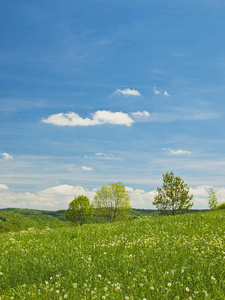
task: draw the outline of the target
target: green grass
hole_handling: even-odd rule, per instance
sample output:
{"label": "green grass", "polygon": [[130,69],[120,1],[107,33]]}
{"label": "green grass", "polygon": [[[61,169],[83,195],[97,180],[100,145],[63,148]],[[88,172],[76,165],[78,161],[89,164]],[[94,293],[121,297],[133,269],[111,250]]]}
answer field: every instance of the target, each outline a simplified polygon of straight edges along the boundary
{"label": "green grass", "polygon": [[154,299],[225,299],[225,210],[173,216],[151,216],[140,219],[110,224],[91,224],[78,227],[69,227],[46,230],[33,230],[4,234],[0,235],[0,299],[36,299],[40,300],[59,299],[117,299],[133,300]]}

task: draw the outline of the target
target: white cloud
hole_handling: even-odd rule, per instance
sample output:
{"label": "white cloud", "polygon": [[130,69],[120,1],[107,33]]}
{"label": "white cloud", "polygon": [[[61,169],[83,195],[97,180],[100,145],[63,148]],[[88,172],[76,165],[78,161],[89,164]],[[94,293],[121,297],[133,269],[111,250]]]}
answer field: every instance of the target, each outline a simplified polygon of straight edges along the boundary
{"label": "white cloud", "polygon": [[[61,209],[67,209],[70,202],[77,196],[82,195],[86,196],[92,201],[95,195],[95,192],[99,189],[93,188],[92,190],[88,190],[80,186],[73,186],[65,184],[51,187],[40,191],[36,193],[25,192],[23,193],[18,193],[11,191],[6,185],[2,184],[0,186],[0,207],[4,208],[9,207],[29,208],[44,209],[50,209],[54,210]],[[126,187],[126,190],[130,193],[131,197],[131,201],[132,207],[137,208],[156,209],[156,207],[152,205],[154,198],[157,194],[157,190],[147,191],[140,189],[134,189],[131,187]],[[193,202],[194,204],[193,209],[208,209],[208,196],[209,186],[198,186],[194,188],[190,188],[190,194],[194,194]],[[224,202],[225,196],[225,186],[220,188],[214,188],[219,203]]]}
{"label": "white cloud", "polygon": [[150,113],[146,111],[141,112],[139,111],[137,112],[135,112],[131,113],[132,116],[137,117],[149,117],[150,115]]}
{"label": "white cloud", "polygon": [[[161,90],[157,90],[155,86],[153,89],[153,92],[157,95],[161,94],[162,92]],[[165,96],[170,96],[168,92],[167,91],[163,91],[163,94]]]}
{"label": "white cloud", "polygon": [[107,156],[107,155],[101,152],[99,152],[94,155],[96,156]]}
{"label": "white cloud", "polygon": [[161,91],[156,89],[156,87],[154,87],[153,90],[153,92],[157,95],[161,93]]}
{"label": "white cloud", "polygon": [[191,154],[191,152],[190,151],[182,150],[173,150],[169,149],[169,152],[174,155],[180,155]]}
{"label": "white cloud", "polygon": [[166,91],[164,91],[164,96],[170,96],[168,92]]}
{"label": "white cloud", "polygon": [[108,111],[102,110],[104,111],[98,111],[92,114],[92,118],[83,118],[78,115],[78,114],[73,112],[65,113],[54,114],[45,119],[42,119],[42,122],[47,123],[48,123],[59,126],[92,126],[104,124],[109,124],[122,125],[131,126],[134,121],[129,117],[127,113],[119,112],[114,112]]}
{"label": "white cloud", "polygon": [[12,156],[7,153],[3,153],[3,155],[2,153],[3,159],[7,160],[11,160],[14,158]]}
{"label": "white cloud", "polygon": [[92,171],[94,170],[90,167],[82,166],[82,170],[87,171]]}
{"label": "white cloud", "polygon": [[29,208],[46,209],[50,209],[54,210],[61,209],[67,209],[69,204],[76,196],[83,195],[87,196],[91,200],[94,198],[95,194],[94,190],[89,191],[80,186],[71,186],[66,184],[52,187],[41,191],[36,194],[27,192],[21,193],[16,193],[9,190],[8,191],[0,192],[0,207],[4,208],[9,207]]}
{"label": "white cloud", "polygon": [[0,184],[0,190],[8,190],[9,189],[7,185],[3,184]]}
{"label": "white cloud", "polygon": [[121,90],[122,89],[118,89],[113,93],[116,94],[122,94],[126,96],[141,96],[140,92],[134,89],[132,90],[128,88],[127,89]]}

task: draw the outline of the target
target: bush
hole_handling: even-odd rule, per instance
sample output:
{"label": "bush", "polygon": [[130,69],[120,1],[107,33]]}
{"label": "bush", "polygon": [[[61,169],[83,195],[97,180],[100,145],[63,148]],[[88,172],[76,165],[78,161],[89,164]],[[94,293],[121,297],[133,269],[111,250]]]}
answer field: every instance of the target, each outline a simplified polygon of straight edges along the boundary
{"label": "bush", "polygon": [[217,208],[214,208],[219,210],[220,209],[225,209],[225,202],[224,202],[219,205],[215,207]]}

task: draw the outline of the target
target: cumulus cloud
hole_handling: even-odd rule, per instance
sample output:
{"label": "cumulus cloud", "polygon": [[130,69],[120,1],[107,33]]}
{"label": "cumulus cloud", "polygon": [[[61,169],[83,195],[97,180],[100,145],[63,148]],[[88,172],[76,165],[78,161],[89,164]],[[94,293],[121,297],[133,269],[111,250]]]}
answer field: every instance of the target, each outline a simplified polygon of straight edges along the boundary
{"label": "cumulus cloud", "polygon": [[52,187],[41,191],[35,194],[36,193],[23,192],[25,193],[16,193],[9,190],[7,191],[0,191],[0,207],[4,208],[9,207],[29,208],[50,209],[56,210],[59,209],[67,209],[69,204],[76,196],[83,195],[87,196],[91,201],[95,195],[94,189],[90,191],[80,186],[71,186],[66,184]]}
{"label": "cumulus cloud", "polygon": [[9,189],[7,185],[3,184],[0,184],[0,190],[8,190]]}
{"label": "cumulus cloud", "polygon": [[131,113],[132,116],[137,117],[149,117],[150,115],[150,113],[146,111],[141,112],[139,111],[137,112],[135,112]]}
{"label": "cumulus cloud", "polygon": [[98,111],[92,114],[92,118],[83,118],[78,115],[78,114],[73,112],[65,113],[54,114],[45,119],[42,119],[42,122],[47,123],[48,123],[59,126],[92,126],[105,124],[109,124],[122,125],[131,126],[134,121],[129,116],[127,113],[119,112],[113,112],[104,110],[102,111]]}
{"label": "cumulus cloud", "polygon": [[82,170],[87,171],[92,171],[94,170],[90,167],[82,166]]}
{"label": "cumulus cloud", "polygon": [[[38,192],[39,193],[29,193],[31,192],[18,193],[11,191],[6,185],[2,184],[0,186],[0,207],[4,208],[9,207],[29,208],[50,209],[54,210],[61,209],[67,209],[70,202],[77,196],[81,195],[85,195],[92,201],[94,197],[97,190],[96,188],[89,190],[86,189],[81,186],[73,186],[65,184],[51,187]],[[132,207],[137,208],[156,209],[156,207],[152,205],[154,198],[157,194],[157,190],[147,191],[140,189],[134,189],[131,187],[126,187],[126,190],[130,193],[131,197],[131,201]],[[190,189],[190,194],[194,195],[193,201],[194,203],[193,209],[208,209],[208,198],[209,186],[198,186]],[[225,194],[225,186],[220,188],[215,188],[216,195],[219,203],[224,202]]]}
{"label": "cumulus cloud", "polygon": [[121,90],[122,89],[118,89],[113,93],[116,94],[121,94],[127,96],[141,96],[140,92],[134,89],[132,90],[128,88],[127,89]]}
{"label": "cumulus cloud", "polygon": [[7,153],[2,153],[2,155],[3,159],[7,160],[11,160],[14,158],[12,156]]}

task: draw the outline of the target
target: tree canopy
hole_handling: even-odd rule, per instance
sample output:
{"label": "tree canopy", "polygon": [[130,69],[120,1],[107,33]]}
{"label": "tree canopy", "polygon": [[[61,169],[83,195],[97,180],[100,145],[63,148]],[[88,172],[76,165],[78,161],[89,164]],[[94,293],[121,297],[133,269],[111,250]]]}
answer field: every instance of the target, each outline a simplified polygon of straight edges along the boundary
{"label": "tree canopy", "polygon": [[171,214],[173,215],[181,211],[187,211],[191,206],[192,208],[193,204],[191,201],[193,197],[193,195],[189,195],[189,188],[180,177],[176,176],[176,178],[173,172],[168,173],[164,174],[163,175],[163,185],[161,188],[157,188],[157,194],[154,199],[153,204],[154,205],[162,212],[167,214]]}
{"label": "tree canopy", "polygon": [[94,210],[93,209],[93,204],[90,204],[90,201],[88,197],[81,195],[82,196],[75,197],[75,199],[71,202],[70,203],[68,209],[65,213],[66,218],[70,221],[77,224],[82,225],[86,223],[92,218]]}
{"label": "tree canopy", "polygon": [[116,182],[118,183],[112,183],[108,185],[104,186],[98,191],[97,191],[95,196],[94,199],[94,207],[96,208],[97,212],[100,217],[105,219],[110,222],[112,222],[129,218],[129,213],[131,208],[130,201],[130,194],[125,190],[125,186],[120,182]]}

